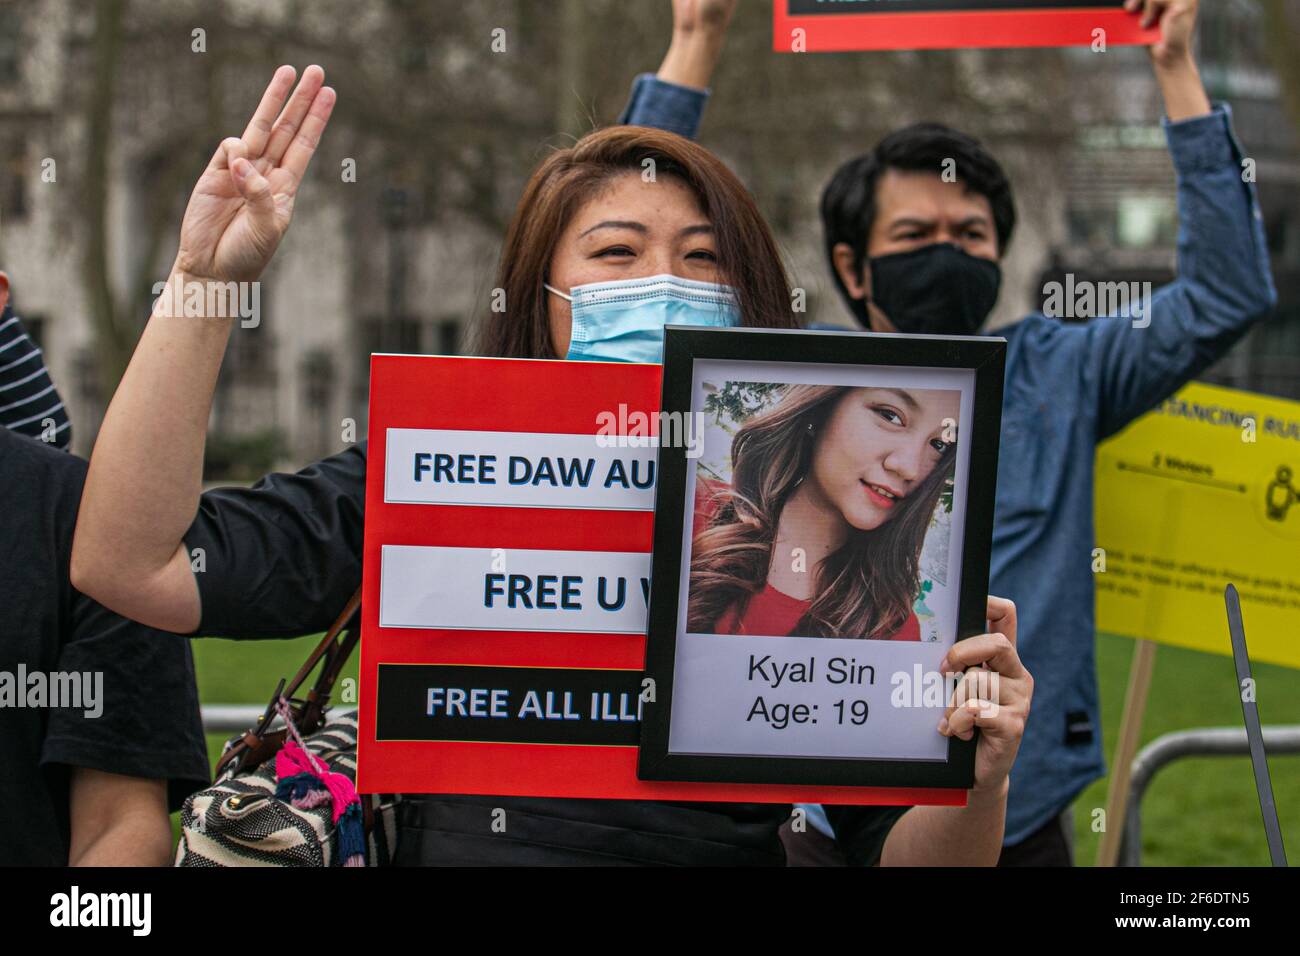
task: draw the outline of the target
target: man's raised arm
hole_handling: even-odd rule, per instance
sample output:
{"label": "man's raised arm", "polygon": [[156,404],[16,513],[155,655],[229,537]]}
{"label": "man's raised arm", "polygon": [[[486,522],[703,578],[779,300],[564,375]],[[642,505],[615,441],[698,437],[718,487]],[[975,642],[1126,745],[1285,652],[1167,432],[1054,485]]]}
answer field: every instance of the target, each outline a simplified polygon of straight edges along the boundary
{"label": "man's raised arm", "polygon": [[1218,359],[1255,324],[1270,313],[1276,301],[1262,219],[1247,159],[1232,132],[1230,110],[1225,106],[1212,107],[1202,85],[1191,48],[1198,0],[1130,0],[1127,9],[1143,11],[1144,24],[1159,21],[1163,38],[1149,52],[1166,107],[1165,128],[1176,176],[1179,223],[1176,279],[1153,295],[1147,316],[1120,315],[1096,320],[1077,329],[1087,340],[1084,374],[1096,399],[1098,439],[1105,438],[1150,409]]}

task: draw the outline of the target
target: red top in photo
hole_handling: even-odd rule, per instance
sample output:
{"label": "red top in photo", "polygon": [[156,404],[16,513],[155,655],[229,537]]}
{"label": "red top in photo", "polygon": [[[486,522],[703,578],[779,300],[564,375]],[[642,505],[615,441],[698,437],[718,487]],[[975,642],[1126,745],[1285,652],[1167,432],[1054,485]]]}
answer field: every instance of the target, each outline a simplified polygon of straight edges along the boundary
{"label": "red top in photo", "polygon": [[[812,603],[789,595],[768,584],[749,599],[742,614],[738,615],[734,606],[726,611],[714,625],[713,631],[720,634],[766,636],[791,636]],[[697,480],[694,507],[694,529],[704,529],[723,505],[729,486],[723,482],[701,478]],[[920,628],[915,613],[911,613],[902,626],[885,640],[920,641]]]}

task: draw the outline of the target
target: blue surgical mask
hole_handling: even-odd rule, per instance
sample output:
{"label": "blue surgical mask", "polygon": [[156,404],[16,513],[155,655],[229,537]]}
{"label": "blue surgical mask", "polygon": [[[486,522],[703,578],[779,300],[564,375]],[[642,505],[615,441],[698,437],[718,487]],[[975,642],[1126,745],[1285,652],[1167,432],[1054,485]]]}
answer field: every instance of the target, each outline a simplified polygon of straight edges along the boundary
{"label": "blue surgical mask", "polygon": [[567,360],[575,360],[662,363],[664,327],[668,323],[718,327],[735,327],[741,325],[735,291],[728,286],[691,280],[669,275],[657,275],[640,279],[612,281],[575,286],[568,295],[547,284],[545,289],[571,302],[572,330]]}

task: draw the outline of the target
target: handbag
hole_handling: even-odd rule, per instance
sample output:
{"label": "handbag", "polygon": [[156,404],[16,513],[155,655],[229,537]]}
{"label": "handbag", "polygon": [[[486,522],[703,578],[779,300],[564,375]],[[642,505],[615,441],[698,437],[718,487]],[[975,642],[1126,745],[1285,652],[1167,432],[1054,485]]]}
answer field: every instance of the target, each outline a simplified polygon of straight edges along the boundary
{"label": "handbag", "polygon": [[[280,681],[263,715],[251,729],[227,742],[218,761],[213,785],[186,798],[181,814],[181,834],[174,865],[186,867],[241,866],[338,866],[356,854],[340,847],[341,827],[329,800],[290,799],[283,780],[277,778],[276,762],[291,734],[311,756],[307,759],[324,773],[339,774],[355,784],[358,727],[355,711],[335,716],[327,708],[334,683],[359,639],[359,589],[292,679]],[[395,849],[398,795],[369,795],[361,797],[366,866],[389,865]],[[293,697],[319,663],[321,671],[303,700]],[[284,726],[272,729],[277,714],[287,721]]]}

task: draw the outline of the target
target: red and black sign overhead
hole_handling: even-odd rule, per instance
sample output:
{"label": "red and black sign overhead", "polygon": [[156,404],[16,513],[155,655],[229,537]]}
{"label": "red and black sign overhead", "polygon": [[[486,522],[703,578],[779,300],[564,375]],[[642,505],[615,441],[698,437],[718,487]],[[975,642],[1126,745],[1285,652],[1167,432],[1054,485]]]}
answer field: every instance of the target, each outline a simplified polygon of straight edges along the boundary
{"label": "red and black sign overhead", "polygon": [[1155,42],[1159,31],[1140,29],[1140,16],[1123,11],[1122,0],[774,0],[774,49],[779,52],[824,52],[858,50],[923,49],[974,47],[1095,46],[1100,39],[1108,46]]}

